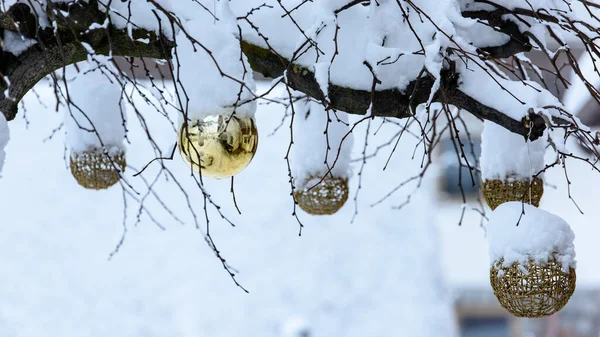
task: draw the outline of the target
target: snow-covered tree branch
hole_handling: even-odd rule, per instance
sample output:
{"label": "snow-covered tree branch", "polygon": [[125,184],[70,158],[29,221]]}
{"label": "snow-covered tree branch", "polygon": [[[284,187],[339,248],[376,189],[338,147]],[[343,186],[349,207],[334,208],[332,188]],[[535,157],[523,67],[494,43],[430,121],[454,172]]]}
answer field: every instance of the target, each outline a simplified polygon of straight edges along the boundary
{"label": "snow-covered tree branch", "polygon": [[[531,50],[538,38],[540,26],[554,32],[557,27],[576,33],[582,40],[594,41],[589,29],[564,12],[541,5],[536,8],[514,7],[519,2],[474,0],[461,2],[460,12],[453,1],[445,1],[434,9],[417,1],[383,1],[372,4],[368,1],[334,1],[326,5],[315,5],[306,1],[299,1],[293,14],[283,3],[250,1],[240,5],[232,4],[238,18],[243,50],[254,70],[274,79],[286,73],[286,80],[291,87],[322,101],[327,107],[351,113],[401,118],[415,115],[419,105],[437,102],[463,109],[484,120],[489,120],[511,131],[534,140],[541,136],[545,128],[554,122],[573,129],[577,128],[568,117],[555,112],[543,116],[539,110],[551,111],[549,101],[542,105],[536,104],[503,85],[504,77],[494,73],[497,67],[506,67],[500,59]],[[14,118],[20,100],[41,78],[64,66],[85,60],[90,52],[103,55],[171,59],[174,29],[180,29],[185,14],[177,12],[178,6],[164,1],[151,1],[140,7],[132,3],[116,5],[98,0],[42,2],[38,0],[33,2],[5,3],[6,10],[0,17],[0,25],[5,32],[5,39],[14,39],[11,33],[20,34],[22,41],[6,41],[0,64],[5,95],[0,102],[0,109],[8,120]],[[341,41],[346,33],[348,20],[366,26],[369,34],[357,34],[357,40],[366,43],[355,51],[347,50]],[[517,108],[526,113],[516,113],[512,107],[486,103],[478,94],[496,96],[493,90],[511,94]],[[294,28],[284,34],[272,30],[272,24],[263,24],[264,18],[277,17],[283,23],[294,22]],[[377,27],[373,19],[381,15],[381,25],[397,19],[405,22],[404,26]],[[316,11],[324,16],[310,26],[306,13]],[[334,43],[327,49],[316,42],[326,38]],[[534,93],[526,95],[549,96],[543,89],[533,88]],[[410,45],[414,43],[416,48],[404,50],[394,39]],[[354,74],[355,78],[332,75],[332,71]],[[594,3],[582,2],[578,4],[596,10]],[[589,53],[598,54],[598,50],[592,41]],[[295,36],[304,36],[305,42],[299,45]],[[211,11],[207,7],[196,5],[200,10]],[[374,46],[375,37],[383,46]],[[524,89],[531,86],[523,82]]]}
{"label": "snow-covered tree branch", "polygon": [[[63,1],[55,3],[48,2],[44,13],[34,12],[26,3],[19,3],[12,6],[0,16],[0,25],[4,33],[3,50],[0,56],[0,72],[3,78],[1,82],[4,94],[0,102],[0,109],[8,120],[12,120],[16,115],[18,105],[23,96],[41,79],[57,70],[74,63],[86,60],[89,54],[93,54],[167,59],[171,57],[172,41],[153,32],[138,27],[125,29],[118,29],[112,25],[96,0],[87,2],[75,1],[72,5]],[[42,19],[43,14],[48,15]]]}

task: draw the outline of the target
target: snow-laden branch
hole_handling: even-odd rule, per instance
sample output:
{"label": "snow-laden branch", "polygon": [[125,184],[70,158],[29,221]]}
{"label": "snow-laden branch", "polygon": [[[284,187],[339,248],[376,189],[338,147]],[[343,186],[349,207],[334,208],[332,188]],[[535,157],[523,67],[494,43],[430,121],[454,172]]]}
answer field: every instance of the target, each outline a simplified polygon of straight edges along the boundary
{"label": "snow-laden branch", "polygon": [[174,43],[162,36],[158,36],[155,32],[137,28],[128,29],[116,29],[109,25],[97,27],[100,23],[108,21],[106,13],[100,10],[97,1],[92,0],[72,5],[47,3],[46,13],[53,22],[54,28],[48,27],[44,29],[37,24],[38,20],[27,5],[21,3],[13,6],[5,13],[0,13],[0,32],[8,30],[17,32],[24,37],[38,41],[21,53],[5,51],[0,51],[0,84],[5,96],[0,100],[0,109],[8,121],[12,120],[17,113],[18,105],[23,96],[42,78],[67,65],[86,60],[90,53],[105,55],[155,58],[160,59],[170,59]]}
{"label": "snow-laden branch", "polygon": [[[411,111],[416,111],[418,105],[428,102],[435,79],[429,76],[425,76],[411,82],[404,93],[394,89],[373,92],[369,91],[351,89],[335,85],[330,85],[328,91],[328,99],[332,108],[354,114],[364,115],[369,109],[374,116],[404,118],[411,116]],[[529,129],[527,123],[513,119],[504,113],[481,103],[458,89],[458,75],[449,70],[443,70],[440,90],[434,96],[433,101],[452,105],[466,110],[481,119],[491,121],[515,133],[528,137],[533,140],[541,136],[546,127],[544,120],[540,115],[530,114],[533,129]],[[242,48],[254,70],[268,77],[275,78],[286,72],[287,84],[294,89],[302,92],[316,99],[323,100],[324,96],[313,72],[308,69],[300,67],[266,49],[244,42]]]}
{"label": "snow-laden branch", "polygon": [[[486,73],[501,94],[507,90],[490,70],[494,68],[477,60],[503,58],[532,49],[530,34],[521,22],[509,19],[510,10],[490,1],[476,0],[485,7],[475,6],[456,13],[454,19],[466,28],[475,20],[502,36],[489,40],[481,46],[466,50],[460,46],[469,46],[446,32],[426,11],[407,1],[410,8],[398,7],[406,19],[411,14],[413,22],[417,17],[428,32],[433,31],[433,39],[426,47],[409,20],[408,25],[422,49],[407,55],[400,53],[394,58],[389,56],[376,64],[365,61],[364,68],[374,75],[372,90],[358,86],[352,88],[332,77],[330,70],[337,54],[337,32],[333,41],[336,50],[331,60],[321,61],[309,67],[295,55],[291,57],[270,45],[266,49],[263,42],[269,40],[249,18],[254,9],[245,16],[239,17],[241,30],[246,26],[247,31],[241,31],[242,47],[254,70],[270,77],[284,76],[288,85],[326,103],[329,107],[355,114],[371,113],[376,116],[406,118],[414,114],[420,104],[435,102],[452,105],[465,110],[481,119],[491,121],[513,132],[532,139],[540,137],[550,121],[561,124],[565,121],[531,112],[516,113],[512,107],[486,103],[485,99],[460,83],[469,77],[469,83],[481,81],[467,74],[472,65],[478,73]],[[0,56],[0,69],[5,97],[0,100],[0,109],[9,121],[16,115],[19,101],[40,79],[63,66],[84,60],[91,54],[170,59],[175,45],[169,32],[181,28],[181,24],[170,9],[158,4],[163,2],[151,1],[144,5],[144,18],[155,22],[153,29],[131,22],[118,3],[108,6],[96,0],[85,2],[47,2],[42,15],[50,24],[43,25],[38,12],[32,11],[23,3],[14,5],[5,13],[0,13],[0,29],[16,32],[33,42],[22,50],[7,50],[5,41],[4,51]],[[414,59],[418,59],[423,68],[408,70],[401,89],[390,85],[390,78],[385,78],[386,64],[395,69]],[[368,2],[353,1],[332,12],[336,15],[345,14],[352,8]],[[470,63],[466,70],[456,71],[454,67],[441,67],[447,61]],[[314,45],[318,57],[321,48],[301,28],[297,33],[307,38],[307,43]],[[435,39],[443,34],[448,46],[439,45]],[[536,100],[525,102],[514,96],[515,101],[525,107]],[[353,15],[364,16],[365,12],[358,10]],[[325,17],[330,21],[338,25],[337,19]],[[534,104],[531,111],[543,108]],[[438,59],[441,55],[447,55],[446,61]],[[316,33],[324,27],[316,25]],[[532,12],[532,16],[539,18],[539,13]],[[378,85],[379,80],[385,82],[385,86]],[[377,53],[370,58],[382,56]],[[520,106],[519,111],[528,111]]]}

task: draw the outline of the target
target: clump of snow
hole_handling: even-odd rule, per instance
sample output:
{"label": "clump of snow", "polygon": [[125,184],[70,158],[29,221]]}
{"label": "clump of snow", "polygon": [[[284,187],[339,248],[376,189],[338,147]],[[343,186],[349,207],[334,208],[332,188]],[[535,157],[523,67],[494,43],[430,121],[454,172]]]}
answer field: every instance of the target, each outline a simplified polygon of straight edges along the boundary
{"label": "clump of snow", "polygon": [[310,330],[310,326],[306,319],[300,316],[292,316],[285,321],[282,328],[282,337],[310,337],[311,335]]}
{"label": "clump of snow", "polygon": [[528,114],[530,109],[539,110],[545,110],[551,115],[557,112],[551,109],[542,109],[545,107],[562,107],[561,102],[547,90],[542,87],[538,84],[532,81],[514,81],[508,80],[494,73],[499,70],[491,70],[489,66],[480,61],[472,60],[472,62],[465,64],[457,61],[457,66],[460,70],[460,80],[459,89],[481,103],[497,110],[516,120],[520,120]]}
{"label": "clump of snow", "polygon": [[0,114],[0,178],[2,177],[1,175],[2,169],[5,159],[6,154],[4,149],[8,143],[10,137],[8,125],[6,120],[3,114],[1,112]]}
{"label": "clump of snow", "polygon": [[[117,28],[124,29],[131,31],[134,27],[162,33],[167,38],[172,39],[176,32],[172,30],[173,26],[169,23],[169,19],[163,11],[159,9],[153,4],[147,1],[128,0],[122,1],[99,0],[98,7],[103,12],[109,12],[112,24]],[[170,10],[169,0],[156,1],[162,7],[166,10]],[[130,38],[133,38],[130,33]]]}
{"label": "clump of snow", "polygon": [[[189,101],[182,97],[180,102],[176,103],[188,118],[198,118],[208,115],[234,113],[238,115],[253,116],[256,110],[256,102],[252,100],[254,96],[255,86],[251,68],[245,55],[241,53],[240,42],[232,33],[231,20],[222,20],[216,21],[207,14],[197,20],[187,22],[185,26],[186,30],[196,42],[192,43],[183,31],[177,35],[177,41],[178,47],[174,53],[176,76],[181,93],[186,95]],[[227,18],[229,13],[224,10],[222,17]]]}
{"label": "clump of snow", "polygon": [[[65,109],[66,143],[73,152],[82,152],[94,148],[104,148],[108,150],[116,148],[122,150],[126,131],[126,112],[124,103],[122,99],[122,88],[110,72],[96,68],[79,74],[69,85],[69,97],[71,102]],[[85,67],[86,62],[79,65]]]}
{"label": "clump of snow", "polygon": [[307,183],[311,186],[307,179],[312,177],[315,185],[331,168],[331,174],[336,177],[349,177],[351,173],[350,164],[350,156],[353,145],[353,134],[349,133],[348,118],[347,114],[343,112],[326,111],[322,105],[314,101],[303,100],[294,104],[295,112],[293,130],[294,135],[291,157],[292,176],[301,184]]}
{"label": "clump of snow", "polygon": [[569,225],[560,217],[531,205],[518,202],[509,202],[499,206],[493,212],[487,225],[487,234],[489,242],[489,250],[491,263],[504,259],[503,266],[507,267],[517,262],[525,266],[531,260],[538,264],[542,264],[555,257],[562,266],[563,271],[568,272],[569,268],[576,268],[574,244],[574,234]]}
{"label": "clump of snow", "polygon": [[544,167],[544,156],[546,149],[547,139],[543,137],[535,141],[526,141],[523,136],[513,133],[492,122],[485,121],[481,139],[482,147],[480,160],[481,170],[481,175],[483,180],[491,180],[496,179],[503,180],[508,179],[529,180],[534,175],[540,172]]}
{"label": "clump of snow", "polygon": [[4,33],[3,46],[3,50],[6,52],[12,53],[13,55],[18,56],[29,48],[37,43],[37,41],[33,39],[25,38],[22,34],[5,30]]}

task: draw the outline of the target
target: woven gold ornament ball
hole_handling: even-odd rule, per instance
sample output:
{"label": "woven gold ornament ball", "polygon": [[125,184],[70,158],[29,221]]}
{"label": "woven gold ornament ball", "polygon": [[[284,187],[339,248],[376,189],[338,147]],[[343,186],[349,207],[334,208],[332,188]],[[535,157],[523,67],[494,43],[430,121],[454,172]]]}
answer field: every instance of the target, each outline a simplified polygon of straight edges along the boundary
{"label": "woven gold ornament ball", "polygon": [[493,290],[502,307],[517,317],[537,318],[551,315],[562,309],[568,302],[576,287],[576,270],[570,267],[569,272],[563,272],[561,264],[553,257],[546,263],[540,264],[530,261],[528,266],[524,266],[516,262],[508,267],[502,267],[503,260],[496,261],[490,270],[490,279]]}
{"label": "woven gold ornament ball", "polygon": [[294,194],[296,200],[300,208],[309,214],[318,215],[330,215],[335,213],[342,208],[348,198],[349,193],[348,182],[348,178],[334,177],[326,177],[319,185],[313,186],[321,179],[312,177],[306,180],[304,184],[304,188],[296,190]]}
{"label": "woven gold ornament ball", "polygon": [[70,157],[70,170],[73,176],[80,185],[88,189],[100,190],[109,188],[118,182],[120,178],[119,173],[124,171],[126,167],[125,152],[120,152],[111,157],[105,155],[101,149],[92,149],[79,153],[72,153]]}
{"label": "woven gold ornament ball", "polygon": [[[493,211],[495,209],[500,205],[507,202],[516,201],[528,203],[538,208],[544,191],[543,180],[536,177],[531,184],[528,180],[500,180],[496,179],[492,180],[485,180],[483,184],[483,192],[486,202]],[[531,185],[531,192],[529,190]]]}
{"label": "woven gold ornament ball", "polygon": [[240,117],[233,115],[212,115],[194,120],[189,124],[181,126],[178,137],[178,148],[181,155],[188,164],[197,172],[205,176],[217,178],[224,178],[234,176],[243,170],[250,163],[256,152],[258,144],[258,132],[254,119],[250,117]]}

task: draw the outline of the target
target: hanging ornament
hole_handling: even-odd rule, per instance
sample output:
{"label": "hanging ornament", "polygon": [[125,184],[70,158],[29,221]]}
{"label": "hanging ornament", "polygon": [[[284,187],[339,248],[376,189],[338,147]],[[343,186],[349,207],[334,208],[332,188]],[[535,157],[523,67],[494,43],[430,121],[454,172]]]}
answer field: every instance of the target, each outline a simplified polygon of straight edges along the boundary
{"label": "hanging ornament", "polygon": [[113,155],[104,154],[101,149],[96,148],[78,153],[72,153],[70,157],[70,170],[73,176],[79,184],[85,188],[99,190],[109,188],[118,182],[120,178],[120,173],[124,171],[126,166],[125,153],[120,151]]}
{"label": "hanging ornament", "polygon": [[503,307],[517,317],[537,318],[552,315],[564,307],[574,292],[576,284],[574,234],[568,224],[559,217],[530,205],[519,202],[509,202],[501,205],[492,213],[487,228],[487,233],[490,244],[490,255],[491,261],[490,280],[494,293]]}
{"label": "hanging ornament", "polygon": [[484,180],[482,189],[484,197],[487,203],[492,210],[496,209],[500,205],[506,202],[513,201],[523,201],[532,205],[539,207],[540,202],[544,191],[544,184],[542,179],[537,177],[531,182],[522,178],[512,177],[507,177],[504,179],[496,179]]}
{"label": "hanging ornament", "polygon": [[250,117],[242,117],[222,115],[209,115],[195,120],[186,126],[182,125],[179,131],[178,146],[180,153],[187,163],[197,172],[204,176],[219,178],[230,177],[242,171],[250,162],[256,153],[258,142],[258,133],[254,119]]}
{"label": "hanging ornament", "polygon": [[492,122],[485,121],[482,136],[482,151],[480,161],[483,184],[482,189],[485,200],[492,210],[505,202],[516,201],[524,202],[538,207],[544,191],[543,175],[539,174],[544,168],[544,155],[546,147],[546,139],[541,139],[531,142],[526,142],[522,136],[513,133]]}
{"label": "hanging ornament", "polygon": [[305,100],[295,103],[294,136],[294,143],[291,162],[295,188],[294,197],[300,208],[309,214],[318,215],[331,215],[341,209],[348,199],[349,191],[348,183],[350,172],[350,155],[353,139],[351,134],[344,138],[349,133],[348,119],[347,114],[340,112],[326,111],[322,105],[313,101]]}
{"label": "hanging ornament", "polygon": [[333,177],[328,176],[322,180],[318,177],[309,178],[302,184],[302,188],[295,191],[294,195],[297,202],[301,209],[310,214],[317,215],[330,215],[336,213],[344,205],[348,198],[349,191],[347,178]]}
{"label": "hanging ornament", "polygon": [[[114,75],[115,71],[110,68],[97,68],[78,73],[73,81],[69,85],[69,94],[70,102],[65,110],[66,140],[67,146],[70,152],[70,170],[77,183],[85,188],[97,190],[106,189],[116,184],[120,179],[126,167],[125,148],[124,144],[126,125],[125,108],[121,95],[121,87],[115,80]],[[87,68],[88,64],[82,62],[78,68],[83,69]]]}
{"label": "hanging ornament", "polygon": [[[229,10],[226,2],[220,2],[214,15],[219,18],[203,17],[185,23],[185,31],[181,31],[177,36],[178,47],[175,59],[175,67],[187,70],[176,74],[176,84],[186,96],[187,102],[180,107],[181,111],[177,142],[179,151],[183,159],[195,171],[206,177],[223,178],[234,176],[248,166],[257,151],[258,133],[254,117],[256,110],[255,85],[251,68],[246,57],[240,50],[240,41],[235,37],[238,31],[235,17]],[[192,34],[194,39],[201,42],[204,49],[195,47],[187,34]],[[210,54],[205,51],[210,49]]]}

